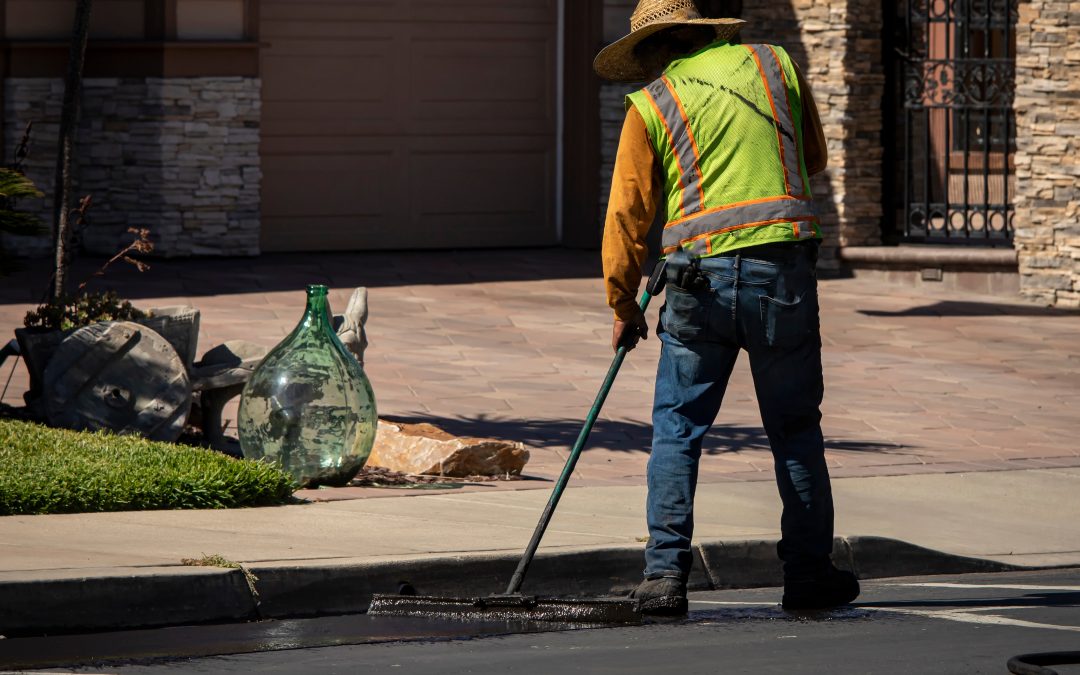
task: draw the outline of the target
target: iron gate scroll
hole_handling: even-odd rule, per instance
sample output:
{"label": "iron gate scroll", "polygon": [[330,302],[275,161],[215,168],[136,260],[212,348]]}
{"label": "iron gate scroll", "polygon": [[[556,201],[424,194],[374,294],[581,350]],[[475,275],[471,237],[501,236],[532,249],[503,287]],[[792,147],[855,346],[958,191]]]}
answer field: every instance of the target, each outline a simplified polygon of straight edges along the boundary
{"label": "iron gate scroll", "polygon": [[1009,244],[1013,235],[1013,216],[1015,132],[1013,106],[1015,87],[1015,29],[1018,0],[903,0],[900,4],[895,43],[900,69],[902,129],[898,130],[902,171],[902,239],[909,242],[982,244]]}

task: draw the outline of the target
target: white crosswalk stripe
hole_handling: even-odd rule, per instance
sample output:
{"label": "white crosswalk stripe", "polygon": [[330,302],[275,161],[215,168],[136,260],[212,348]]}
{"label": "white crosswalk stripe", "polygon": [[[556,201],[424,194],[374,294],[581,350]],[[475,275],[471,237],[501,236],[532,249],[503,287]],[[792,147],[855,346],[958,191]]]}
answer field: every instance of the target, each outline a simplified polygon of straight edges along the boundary
{"label": "white crosswalk stripe", "polygon": [[1016,610],[1023,609],[1027,607],[987,607],[974,610],[970,609],[956,610],[935,610],[908,608],[901,608],[875,607],[870,609],[876,611],[911,615],[967,623],[989,625],[1001,625],[1076,632],[1080,632],[1080,627],[1035,622],[995,615],[985,615],[974,612]]}
{"label": "white crosswalk stripe", "polygon": [[903,583],[881,584],[886,586],[907,587],[944,588],[967,589],[989,589],[1012,590],[1041,591],[1069,591],[1080,592],[1080,586],[1059,586],[1012,584],[970,584],[935,582],[925,583]]}

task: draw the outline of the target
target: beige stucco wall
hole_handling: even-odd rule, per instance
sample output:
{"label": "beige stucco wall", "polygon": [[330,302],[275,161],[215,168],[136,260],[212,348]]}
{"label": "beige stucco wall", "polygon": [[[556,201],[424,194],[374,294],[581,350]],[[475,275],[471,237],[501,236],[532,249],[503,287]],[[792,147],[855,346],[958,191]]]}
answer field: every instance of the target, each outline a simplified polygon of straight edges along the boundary
{"label": "beige stucco wall", "polygon": [[[4,37],[11,40],[66,40],[70,34],[73,23],[75,0],[0,0],[0,10],[5,11]],[[177,38],[181,40],[239,40],[245,37],[245,0],[176,0],[176,22]],[[91,16],[91,37],[99,39],[138,40],[145,36],[146,14],[146,0],[94,0]]]}
{"label": "beige stucco wall", "polygon": [[[72,30],[75,4],[74,0],[0,0],[4,5],[1,9],[5,10],[5,37],[12,40],[63,40],[68,38]],[[91,34],[93,38],[112,39],[141,39],[145,33],[145,0],[94,0],[91,16]]]}

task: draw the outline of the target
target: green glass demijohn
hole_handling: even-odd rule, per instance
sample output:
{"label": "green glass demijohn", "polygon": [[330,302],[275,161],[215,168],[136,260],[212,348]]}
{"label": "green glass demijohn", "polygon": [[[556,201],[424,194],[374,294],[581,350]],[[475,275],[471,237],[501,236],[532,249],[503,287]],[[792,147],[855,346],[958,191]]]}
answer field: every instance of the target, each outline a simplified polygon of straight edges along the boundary
{"label": "green glass demijohn", "polygon": [[238,426],[241,446],[245,458],[276,462],[292,475],[301,488],[322,485],[342,486],[352,479],[364,464],[373,446],[377,423],[376,405],[370,384],[359,363],[345,348],[332,328],[326,286],[312,285],[307,288],[307,308],[298,326],[260,362],[243,390],[239,412]]}

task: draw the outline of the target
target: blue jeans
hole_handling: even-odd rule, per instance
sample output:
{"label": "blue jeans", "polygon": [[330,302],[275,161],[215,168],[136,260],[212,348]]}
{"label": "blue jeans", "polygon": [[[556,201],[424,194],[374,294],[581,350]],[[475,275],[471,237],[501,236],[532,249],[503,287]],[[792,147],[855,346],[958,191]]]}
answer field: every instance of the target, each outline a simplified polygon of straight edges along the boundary
{"label": "blue jeans", "polygon": [[742,254],[701,259],[699,267],[709,283],[692,292],[669,284],[658,330],[662,346],[655,387],[652,449],[648,467],[647,519],[651,537],[646,550],[646,577],[676,576],[687,579],[692,562],[693,505],[703,438],[715,420],[740,348],[748,352],[763,425],[772,449],[776,478],[783,506],[779,552],[787,579],[811,575],[829,564],[833,533],[833,504],[820,424],[823,389],[816,275],[817,243],[807,242],[744,250]]}

